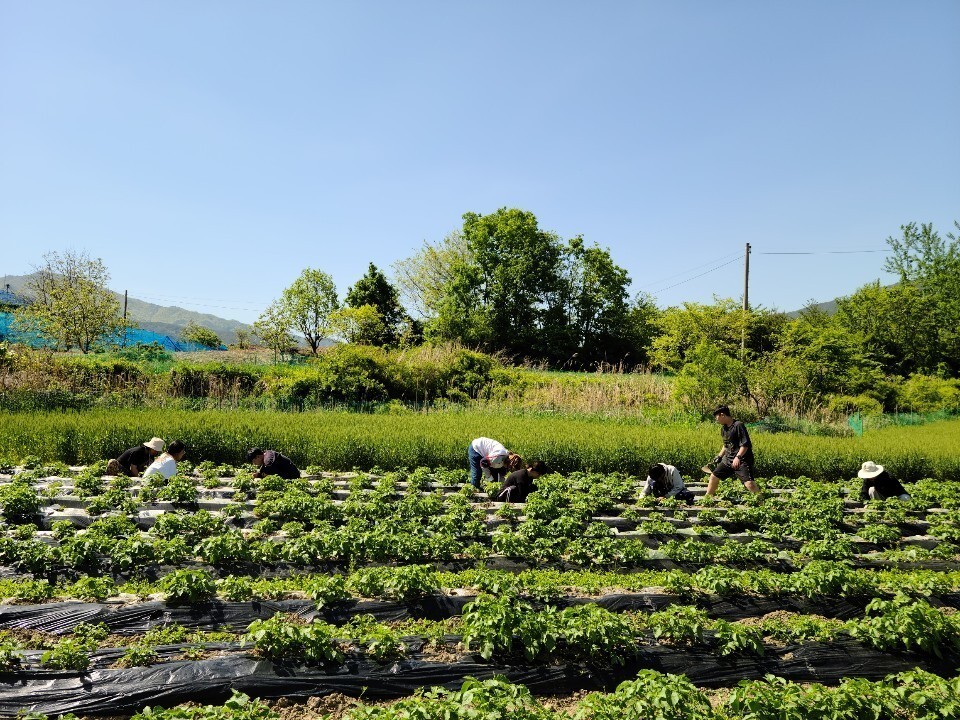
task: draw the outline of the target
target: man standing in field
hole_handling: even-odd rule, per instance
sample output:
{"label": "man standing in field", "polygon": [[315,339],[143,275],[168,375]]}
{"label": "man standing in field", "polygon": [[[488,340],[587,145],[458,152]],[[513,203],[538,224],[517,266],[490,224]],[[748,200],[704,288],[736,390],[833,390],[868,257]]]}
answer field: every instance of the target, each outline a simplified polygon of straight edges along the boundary
{"label": "man standing in field", "polygon": [[717,457],[719,462],[710,475],[705,496],[713,496],[718,488],[720,480],[736,475],[750,492],[757,493],[760,491],[753,478],[754,459],[751,442],[746,427],[741,421],[733,419],[728,406],[722,405],[713,410],[715,419],[721,426],[721,434],[723,445]]}

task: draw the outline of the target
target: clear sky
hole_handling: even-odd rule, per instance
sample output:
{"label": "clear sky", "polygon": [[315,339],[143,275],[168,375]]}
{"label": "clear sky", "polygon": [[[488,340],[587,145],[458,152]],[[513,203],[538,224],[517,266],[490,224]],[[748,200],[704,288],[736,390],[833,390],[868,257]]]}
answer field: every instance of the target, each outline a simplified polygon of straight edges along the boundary
{"label": "clear sky", "polygon": [[[48,250],[80,249],[105,260],[115,289],[149,301],[250,321],[308,265],[331,273],[342,296],[372,261],[383,269],[460,226],[463,212],[487,213],[508,205],[533,211],[543,228],[608,247],[633,280],[632,291],[653,291],[661,306],[742,293],[742,260],[697,278],[752,246],[750,301],[786,310],[843,295],[883,274],[883,253],[824,254],[836,250],[882,250],[904,222],[931,222],[944,235],[960,217],[960,5],[956,0],[586,2],[515,0],[474,2],[163,0],[0,0],[0,275],[29,273]],[[762,255],[801,251],[816,255]]]}

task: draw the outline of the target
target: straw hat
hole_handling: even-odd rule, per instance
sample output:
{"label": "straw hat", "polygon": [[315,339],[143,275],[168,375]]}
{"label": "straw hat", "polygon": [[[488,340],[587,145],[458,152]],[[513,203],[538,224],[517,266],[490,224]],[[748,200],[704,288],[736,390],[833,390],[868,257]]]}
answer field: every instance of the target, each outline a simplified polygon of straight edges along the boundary
{"label": "straw hat", "polygon": [[160,438],[154,437],[150,440],[143,443],[143,447],[144,446],[157,452],[162,452],[164,449],[164,441]]}
{"label": "straw hat", "polygon": [[884,472],[884,466],[876,464],[872,461],[867,461],[862,464],[861,470],[858,473],[858,477],[865,479],[873,478]]}

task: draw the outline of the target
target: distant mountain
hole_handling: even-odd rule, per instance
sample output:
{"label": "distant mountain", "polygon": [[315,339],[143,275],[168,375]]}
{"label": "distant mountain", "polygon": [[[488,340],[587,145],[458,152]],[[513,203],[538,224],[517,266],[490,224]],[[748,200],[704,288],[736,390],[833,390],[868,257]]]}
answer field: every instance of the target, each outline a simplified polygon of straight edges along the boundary
{"label": "distant mountain", "polygon": [[[236,343],[236,331],[240,329],[250,330],[250,326],[239,321],[223,318],[210,314],[194,312],[175,306],[161,306],[130,297],[128,301],[128,318],[140,328],[176,339],[183,328],[191,322],[214,331],[224,344]],[[0,281],[0,291],[6,290],[5,285],[9,285],[12,292],[19,294],[25,293],[30,276],[1,276]],[[123,294],[115,293],[122,306]]]}
{"label": "distant mountain", "polygon": [[[829,301],[820,303],[816,303],[811,306],[809,306],[824,312],[829,315],[835,314],[837,310],[837,304],[836,300]],[[787,317],[792,319],[798,317],[801,311],[802,310],[797,310],[785,313]]]}

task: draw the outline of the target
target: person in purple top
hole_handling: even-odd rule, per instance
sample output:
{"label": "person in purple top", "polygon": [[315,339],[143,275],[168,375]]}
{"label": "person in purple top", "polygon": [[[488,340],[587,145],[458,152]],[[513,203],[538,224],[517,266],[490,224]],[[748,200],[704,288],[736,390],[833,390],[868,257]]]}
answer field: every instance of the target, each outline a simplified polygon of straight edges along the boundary
{"label": "person in purple top", "polygon": [[246,454],[246,460],[259,468],[253,477],[261,478],[270,475],[277,475],[285,479],[297,479],[301,477],[300,471],[289,458],[282,454],[273,450],[264,450],[256,447],[250,449]]}

